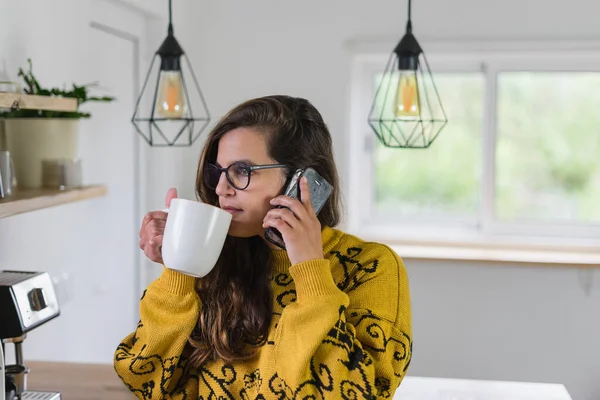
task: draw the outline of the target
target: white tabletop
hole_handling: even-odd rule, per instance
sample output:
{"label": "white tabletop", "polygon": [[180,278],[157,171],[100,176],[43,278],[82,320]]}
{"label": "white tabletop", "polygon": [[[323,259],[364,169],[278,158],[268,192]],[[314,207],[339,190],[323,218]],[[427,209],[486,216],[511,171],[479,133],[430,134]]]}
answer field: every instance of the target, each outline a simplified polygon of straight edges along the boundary
{"label": "white tabletop", "polygon": [[563,384],[552,384],[521,382],[493,381],[441,378],[419,377],[406,376],[394,396],[393,400],[572,400]]}

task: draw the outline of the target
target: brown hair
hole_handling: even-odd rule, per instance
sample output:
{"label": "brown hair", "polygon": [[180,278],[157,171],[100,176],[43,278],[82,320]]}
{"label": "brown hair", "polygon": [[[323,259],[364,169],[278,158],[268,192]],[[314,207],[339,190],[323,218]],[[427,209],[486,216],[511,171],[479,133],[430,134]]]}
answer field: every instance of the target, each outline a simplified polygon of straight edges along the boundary
{"label": "brown hair", "polygon": [[[193,349],[189,360],[196,367],[214,358],[228,362],[250,359],[258,353],[260,346],[266,343],[271,321],[273,300],[270,282],[271,251],[261,237],[238,238],[227,235],[223,249],[215,267],[206,277],[197,280],[196,289],[202,303],[199,319],[189,341]],[[331,135],[321,115],[311,103],[305,99],[286,96],[268,96],[247,101],[234,108],[219,121],[209,134],[200,158],[196,180],[196,198],[206,203],[219,206],[218,195],[204,184],[203,172],[207,163],[216,163],[219,140],[228,132],[239,127],[253,127],[266,135],[267,145],[270,156],[278,163],[288,165],[288,175],[299,168],[312,167],[334,186],[333,193],[318,215],[322,226],[338,226],[341,210],[338,175],[334,161]]]}

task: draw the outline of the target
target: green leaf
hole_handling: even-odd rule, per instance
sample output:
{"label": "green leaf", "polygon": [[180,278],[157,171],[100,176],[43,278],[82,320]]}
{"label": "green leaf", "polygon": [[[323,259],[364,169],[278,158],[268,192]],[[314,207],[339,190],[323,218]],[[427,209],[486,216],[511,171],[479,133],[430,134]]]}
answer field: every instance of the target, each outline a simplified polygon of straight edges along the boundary
{"label": "green leaf", "polygon": [[[97,87],[99,86],[98,82],[93,82],[79,86],[73,82],[71,91],[54,87],[50,88],[43,88],[33,73],[32,60],[27,58],[29,69],[27,73],[20,67],[17,74],[22,79],[25,84],[24,93],[28,94],[69,98],[73,98],[77,99],[79,105],[89,101],[106,102],[111,102],[117,99],[109,96],[103,96],[97,97],[88,95],[88,88]],[[5,111],[0,111],[0,118],[88,118],[92,116],[89,112],[63,112],[35,110],[9,110]]]}

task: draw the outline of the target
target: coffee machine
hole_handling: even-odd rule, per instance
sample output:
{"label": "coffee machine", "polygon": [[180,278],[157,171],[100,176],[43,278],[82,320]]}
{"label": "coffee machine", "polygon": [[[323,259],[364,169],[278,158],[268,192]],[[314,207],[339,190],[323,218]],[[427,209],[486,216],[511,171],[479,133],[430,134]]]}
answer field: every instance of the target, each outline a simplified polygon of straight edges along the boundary
{"label": "coffee machine", "polygon": [[[28,332],[59,316],[60,310],[53,284],[48,273],[4,270],[0,272],[0,400],[61,400],[60,393],[27,390],[27,376],[29,370],[24,363],[22,346]],[[6,365],[6,346],[10,343],[14,344],[15,354],[15,364]]]}

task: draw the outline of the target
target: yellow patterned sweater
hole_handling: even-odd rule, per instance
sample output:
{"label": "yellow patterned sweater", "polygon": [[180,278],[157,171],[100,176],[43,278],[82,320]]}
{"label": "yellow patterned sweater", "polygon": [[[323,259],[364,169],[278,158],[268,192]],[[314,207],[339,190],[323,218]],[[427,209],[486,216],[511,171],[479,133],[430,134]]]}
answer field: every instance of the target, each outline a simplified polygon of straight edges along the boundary
{"label": "yellow patterned sweater", "polygon": [[254,360],[231,364],[216,360],[195,368],[188,364],[182,352],[197,321],[202,303],[194,289],[194,279],[165,268],[160,277],[148,286],[140,302],[141,319],[136,330],[125,338],[115,351],[114,364],[116,371],[128,388],[140,399],[391,399],[405,374],[411,359],[411,316],[408,279],[402,260],[389,248],[381,244],[366,242],[333,228],[325,227],[322,232],[325,259],[302,262],[292,266],[284,250],[273,251],[273,272],[271,278],[274,308],[269,338]]}

